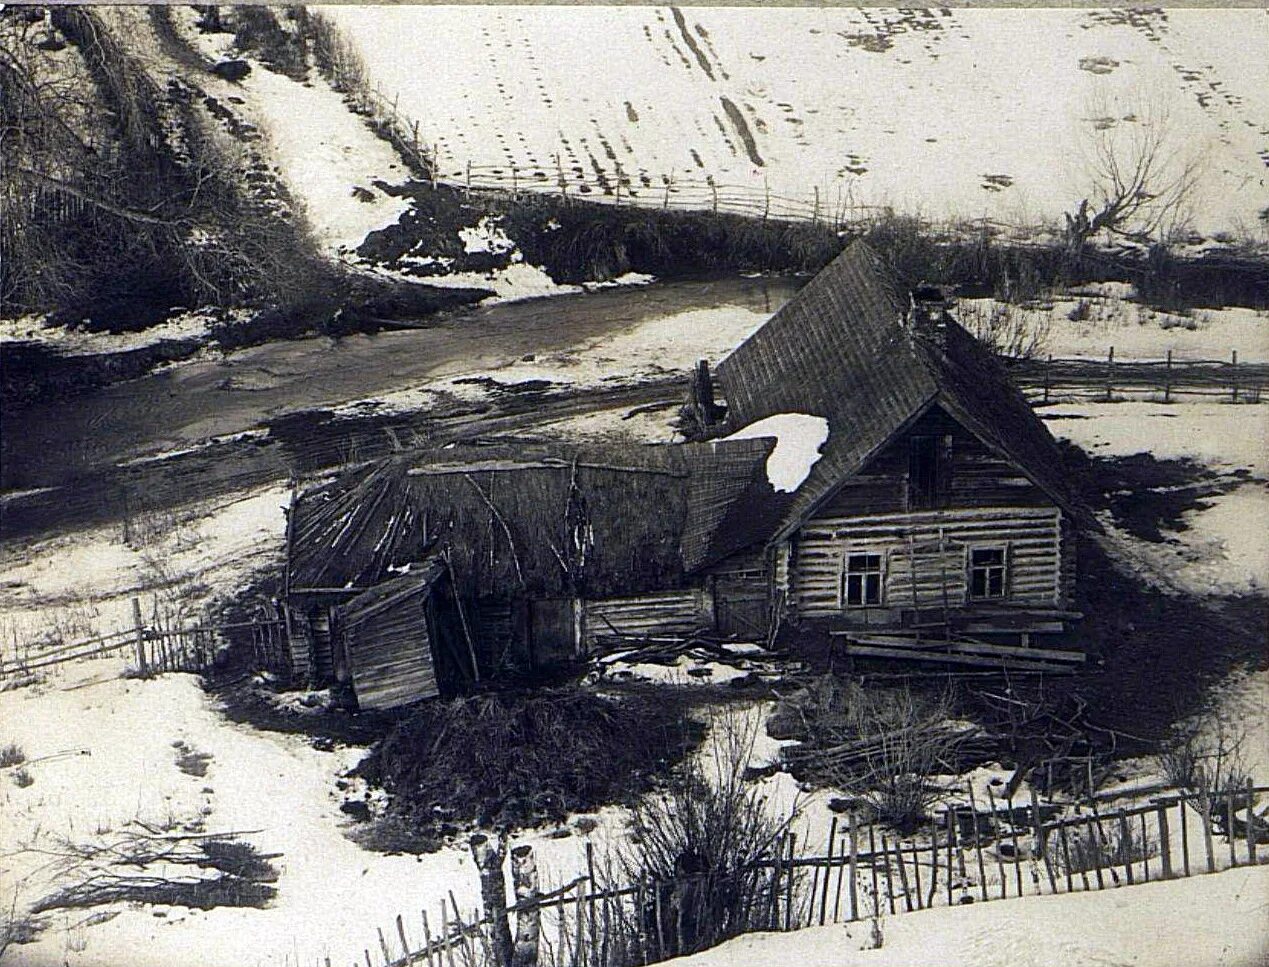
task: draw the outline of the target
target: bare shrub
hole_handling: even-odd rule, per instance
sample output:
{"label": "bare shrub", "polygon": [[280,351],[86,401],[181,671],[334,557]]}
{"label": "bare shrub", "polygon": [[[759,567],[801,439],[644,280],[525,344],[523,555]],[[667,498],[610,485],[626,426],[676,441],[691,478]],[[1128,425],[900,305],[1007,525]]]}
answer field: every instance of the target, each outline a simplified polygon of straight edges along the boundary
{"label": "bare shrub", "polygon": [[13,767],[22,765],[26,760],[26,755],[24,751],[17,743],[12,742],[0,748],[0,769]]}
{"label": "bare shrub", "polygon": [[1223,822],[1221,807],[1232,798],[1236,805],[1246,806],[1246,786],[1249,775],[1245,752],[1248,736],[1247,726],[1234,715],[1221,708],[1213,708],[1177,728],[1159,758],[1162,769],[1170,784],[1196,794],[1196,805],[1203,817],[1207,828],[1211,828],[1214,819]]}
{"label": "bare shrub", "polygon": [[1051,329],[1050,316],[1037,313],[1029,315],[1011,303],[992,300],[987,304],[980,302],[964,302],[957,307],[957,316],[968,331],[996,355],[1011,359],[1033,359],[1043,354],[1047,347]]}
{"label": "bare shrub", "polygon": [[13,774],[13,782],[20,788],[27,788],[34,784],[34,778],[30,771],[24,767],[19,767]]}
{"label": "bare shrub", "polygon": [[758,729],[731,715],[717,721],[701,760],[693,760],[664,792],[640,801],[632,811],[629,845],[620,848],[606,872],[612,886],[633,883],[652,884],[646,896],[631,911],[624,908],[620,931],[627,939],[626,950],[649,949],[658,944],[664,957],[687,954],[768,924],[772,876],[770,863],[796,815],[796,804],[783,814],[776,813],[759,787],[745,780]]}

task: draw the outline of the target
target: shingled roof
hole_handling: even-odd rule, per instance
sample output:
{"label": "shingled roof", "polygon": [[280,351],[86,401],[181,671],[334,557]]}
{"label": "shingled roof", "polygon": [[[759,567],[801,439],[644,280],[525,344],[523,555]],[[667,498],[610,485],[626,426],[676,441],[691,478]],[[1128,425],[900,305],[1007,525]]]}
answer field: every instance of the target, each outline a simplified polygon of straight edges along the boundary
{"label": "shingled roof", "polygon": [[[351,471],[300,496],[292,510],[289,579],[292,590],[371,587],[438,546],[450,547],[456,579],[476,593],[520,592],[540,596],[580,594],[597,597],[673,588],[683,583],[687,575],[770,535],[790,499],[771,488],[764,467],[775,441],[764,439],[639,447],[572,447],[557,445],[458,448],[400,454]],[[578,525],[585,527],[584,553],[578,545]],[[571,578],[560,558],[579,565]]]}
{"label": "shingled roof", "polygon": [[777,413],[802,413],[825,417],[831,433],[819,460],[788,506],[775,536],[787,534],[833,492],[839,482],[858,471],[897,433],[936,403],[1027,476],[1063,508],[1072,506],[1058,451],[1051,435],[1010,380],[1001,362],[951,319],[941,343],[922,335],[906,323],[909,304],[893,274],[866,244],[857,240],[824,269],[760,329],[717,365],[717,374],[728,408],[727,430],[735,430]]}

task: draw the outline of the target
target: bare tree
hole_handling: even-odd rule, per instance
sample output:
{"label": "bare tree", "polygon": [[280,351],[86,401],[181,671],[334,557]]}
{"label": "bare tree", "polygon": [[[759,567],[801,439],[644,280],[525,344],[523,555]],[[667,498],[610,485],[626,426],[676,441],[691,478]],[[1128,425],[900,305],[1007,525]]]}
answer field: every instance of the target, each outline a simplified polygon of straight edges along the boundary
{"label": "bare tree", "polygon": [[1074,210],[1065,214],[1067,244],[1072,252],[1079,254],[1090,240],[1103,232],[1140,241],[1163,241],[1185,227],[1192,214],[1193,195],[1204,166],[1203,156],[1173,122],[1168,106],[1158,99],[1136,92],[1116,98],[1104,94],[1090,99],[1084,113],[1082,198]]}

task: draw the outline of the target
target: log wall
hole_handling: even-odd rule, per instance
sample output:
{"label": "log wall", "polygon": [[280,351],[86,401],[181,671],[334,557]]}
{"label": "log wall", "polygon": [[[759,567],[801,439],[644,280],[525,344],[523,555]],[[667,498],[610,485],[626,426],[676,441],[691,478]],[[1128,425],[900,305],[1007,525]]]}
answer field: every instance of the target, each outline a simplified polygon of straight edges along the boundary
{"label": "log wall", "polygon": [[[815,518],[803,526],[791,546],[788,574],[790,605],[802,617],[865,616],[862,611],[881,612],[870,617],[896,621],[901,610],[967,606],[967,550],[974,546],[1007,546],[1006,603],[1051,607],[1062,604],[1061,512],[1053,507],[1014,507],[963,509],[866,516]],[[841,582],[844,554],[864,551],[883,554],[883,604],[869,609],[842,609]]]}
{"label": "log wall", "polygon": [[637,597],[581,601],[581,634],[586,652],[591,651],[615,634],[634,636],[683,636],[713,625],[713,597],[704,589],[690,589],[683,591],[661,592]]}

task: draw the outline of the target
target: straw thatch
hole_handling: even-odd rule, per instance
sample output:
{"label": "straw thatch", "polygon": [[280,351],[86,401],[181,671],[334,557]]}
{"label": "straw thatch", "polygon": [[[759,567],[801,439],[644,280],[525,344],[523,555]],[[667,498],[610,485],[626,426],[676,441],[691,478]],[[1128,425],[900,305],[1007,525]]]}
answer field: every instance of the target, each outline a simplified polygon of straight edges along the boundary
{"label": "straw thatch", "polygon": [[785,536],[830,496],[840,482],[859,471],[888,441],[936,403],[1039,486],[1055,503],[1069,509],[1072,503],[1054,440],[1009,379],[1001,363],[950,317],[938,339],[930,338],[908,320],[908,301],[901,295],[895,276],[863,242],[855,242],[817,276],[759,330],[718,365],[717,373],[728,407],[727,429],[736,429],[779,413],[803,413],[826,417],[831,432],[820,459],[792,501],[776,536]]}
{"label": "straw thatch", "polygon": [[371,587],[391,575],[390,568],[421,560],[433,549],[446,549],[458,594],[534,597],[602,597],[682,587],[690,574],[741,547],[764,540],[787,501],[773,491],[763,470],[774,441],[758,440],[647,447],[466,447],[399,455],[355,469],[331,483],[302,494],[293,509],[289,580],[292,592]]}

